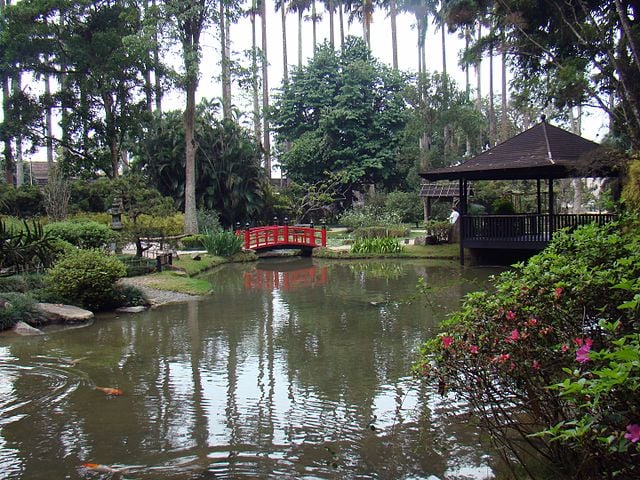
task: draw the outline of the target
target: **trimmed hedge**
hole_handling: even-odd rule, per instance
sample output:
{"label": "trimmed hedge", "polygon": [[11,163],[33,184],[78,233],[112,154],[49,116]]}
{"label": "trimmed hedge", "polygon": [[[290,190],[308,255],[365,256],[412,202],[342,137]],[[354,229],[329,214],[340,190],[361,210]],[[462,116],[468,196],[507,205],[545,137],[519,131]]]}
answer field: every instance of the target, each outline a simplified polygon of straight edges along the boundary
{"label": "trimmed hedge", "polygon": [[81,221],[71,221],[55,222],[45,226],[45,231],[53,236],[66,241],[75,246],[86,249],[100,248],[104,248],[116,240],[117,235],[110,227],[104,224],[93,221]]}

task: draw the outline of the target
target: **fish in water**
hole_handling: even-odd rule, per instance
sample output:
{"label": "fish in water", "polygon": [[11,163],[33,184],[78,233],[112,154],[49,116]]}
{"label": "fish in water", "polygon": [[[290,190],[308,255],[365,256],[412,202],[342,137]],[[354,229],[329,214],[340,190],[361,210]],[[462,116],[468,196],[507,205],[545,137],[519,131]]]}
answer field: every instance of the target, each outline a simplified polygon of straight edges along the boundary
{"label": "fish in water", "polygon": [[82,463],[82,467],[96,472],[107,473],[117,473],[122,471],[121,469],[117,469],[108,465],[93,463]]}
{"label": "fish in water", "polygon": [[123,390],[115,388],[95,386],[95,390],[98,390],[108,395],[115,396],[121,396],[124,394]]}

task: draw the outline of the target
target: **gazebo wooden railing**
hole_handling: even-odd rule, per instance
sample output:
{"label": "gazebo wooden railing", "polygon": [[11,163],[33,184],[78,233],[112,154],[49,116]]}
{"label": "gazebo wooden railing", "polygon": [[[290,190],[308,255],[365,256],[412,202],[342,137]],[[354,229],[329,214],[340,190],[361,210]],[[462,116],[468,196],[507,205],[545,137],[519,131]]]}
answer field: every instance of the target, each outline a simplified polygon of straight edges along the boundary
{"label": "gazebo wooden railing", "polygon": [[502,248],[525,249],[541,249],[550,241],[554,232],[566,228],[572,228],[591,223],[602,225],[615,219],[613,214],[603,214],[533,214],[509,215],[483,215],[477,216],[461,215],[461,242],[465,248]]}

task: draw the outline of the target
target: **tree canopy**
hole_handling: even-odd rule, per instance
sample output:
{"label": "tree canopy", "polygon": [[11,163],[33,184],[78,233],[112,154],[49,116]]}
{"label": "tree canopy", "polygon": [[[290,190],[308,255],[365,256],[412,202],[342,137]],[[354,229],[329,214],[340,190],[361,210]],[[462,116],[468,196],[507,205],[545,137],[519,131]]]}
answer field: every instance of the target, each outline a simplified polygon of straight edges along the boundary
{"label": "tree canopy", "polygon": [[294,71],[289,82],[275,99],[272,117],[281,154],[282,167],[287,176],[295,181],[312,183],[322,180],[327,172],[344,174],[345,180],[353,184],[379,184],[390,188],[399,182],[396,165],[403,130],[407,121],[407,106],[402,95],[407,77],[375,61],[363,40],[350,36],[341,51],[336,51],[327,44],[320,47],[307,65]]}

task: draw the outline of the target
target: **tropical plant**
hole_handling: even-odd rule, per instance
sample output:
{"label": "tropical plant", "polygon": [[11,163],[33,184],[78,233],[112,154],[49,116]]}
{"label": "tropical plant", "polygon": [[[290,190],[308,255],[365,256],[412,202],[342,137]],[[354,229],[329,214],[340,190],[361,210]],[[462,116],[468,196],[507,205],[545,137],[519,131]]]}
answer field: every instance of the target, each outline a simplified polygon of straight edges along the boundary
{"label": "tropical plant", "polygon": [[350,249],[351,253],[360,254],[391,254],[403,252],[403,247],[396,238],[390,237],[374,237],[372,238],[364,238],[355,240]]}
{"label": "tropical plant", "polygon": [[243,238],[230,231],[222,231],[218,232],[208,232],[203,235],[201,239],[203,245],[209,254],[219,256],[229,257],[241,251],[243,246]]}
{"label": "tropical plant", "polygon": [[54,261],[56,252],[55,243],[52,238],[37,221],[28,222],[24,221],[21,229],[7,227],[4,221],[0,218],[0,273],[13,273],[17,271],[27,271],[36,268],[48,267]]}

